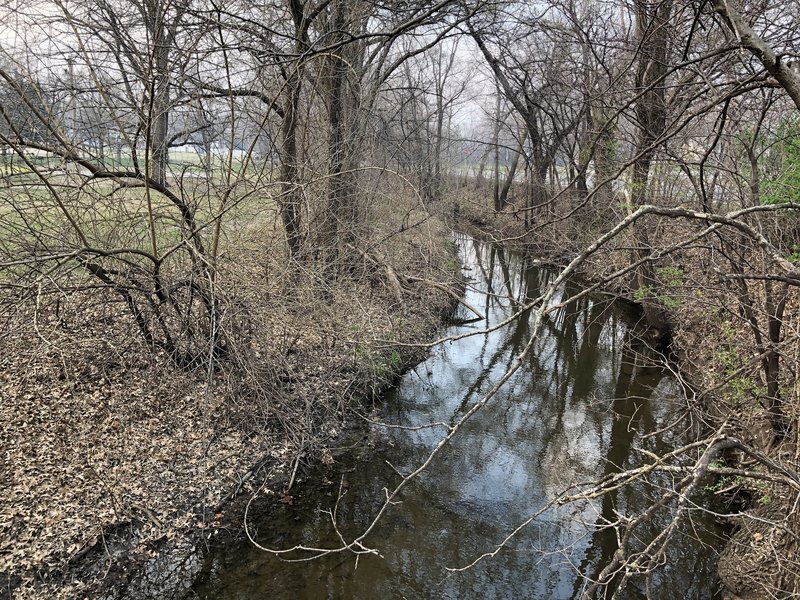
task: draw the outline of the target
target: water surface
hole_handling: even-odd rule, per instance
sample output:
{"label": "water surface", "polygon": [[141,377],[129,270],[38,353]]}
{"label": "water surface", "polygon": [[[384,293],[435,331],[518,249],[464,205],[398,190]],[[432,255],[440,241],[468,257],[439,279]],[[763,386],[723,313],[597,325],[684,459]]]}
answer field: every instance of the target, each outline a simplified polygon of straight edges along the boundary
{"label": "water surface", "polygon": [[[646,484],[593,501],[549,510],[522,531],[498,554],[461,573],[447,570],[469,564],[565,489],[635,464],[645,456],[637,448],[663,452],[685,442],[693,432],[680,418],[686,408],[675,382],[658,364],[638,353],[630,317],[608,300],[587,296],[550,315],[525,365],[436,458],[428,470],[402,492],[402,502],[392,507],[365,543],[380,552],[381,557],[338,554],[307,562],[289,564],[246,544],[211,553],[193,589],[199,598],[253,599],[258,598],[334,599],[415,598],[522,598],[567,599],[579,597],[588,577],[596,576],[617,549],[613,532],[596,527],[605,520],[641,510],[663,490]],[[255,524],[259,542],[270,547],[335,544],[337,539],[329,513],[344,490],[336,508],[337,526],[346,537],[362,531],[374,517],[388,489],[420,464],[445,433],[443,428],[402,429],[374,426],[363,448],[312,474],[292,490],[292,504],[278,502],[267,518]],[[500,378],[527,343],[531,329],[529,313],[500,330],[450,342],[434,351],[429,359],[405,375],[397,388],[387,395],[380,417],[387,423],[414,428],[438,421],[453,423]],[[478,331],[506,319],[529,300],[538,296],[555,274],[524,257],[460,235],[457,240],[470,282],[466,300],[486,318],[450,328],[448,334]],[[655,598],[711,598],[715,592],[716,524],[699,514],[670,551],[666,565],[648,582]],[[579,282],[570,280],[551,300],[555,305],[581,290]],[[645,598],[644,578],[625,589],[623,598]],[[654,437],[642,436],[677,421],[680,425]],[[476,316],[462,306],[457,317],[466,321]],[[665,516],[652,521],[651,532],[660,531]]]}

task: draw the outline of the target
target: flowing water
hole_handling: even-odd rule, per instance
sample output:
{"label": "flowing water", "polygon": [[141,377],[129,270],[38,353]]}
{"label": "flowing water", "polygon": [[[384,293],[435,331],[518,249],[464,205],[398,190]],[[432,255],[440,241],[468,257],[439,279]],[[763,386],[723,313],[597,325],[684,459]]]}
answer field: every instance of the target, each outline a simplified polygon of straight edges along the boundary
{"label": "flowing water", "polygon": [[[646,457],[640,449],[662,452],[685,442],[691,434],[680,390],[667,371],[636,352],[631,319],[609,300],[585,296],[550,315],[526,364],[467,424],[424,473],[402,492],[402,502],[392,507],[365,542],[382,556],[341,553],[308,562],[286,563],[245,543],[210,553],[193,589],[198,598],[236,599],[517,598],[567,599],[579,597],[587,577],[596,576],[617,548],[614,533],[597,527],[605,519],[641,510],[664,490],[645,484],[596,500],[549,510],[520,532],[497,555],[461,572],[447,570],[465,566],[503,540],[510,531],[572,484],[590,481],[632,465]],[[527,342],[531,329],[529,313],[504,328],[447,343],[405,376],[382,404],[380,419],[406,428],[371,427],[358,451],[349,452],[292,488],[292,503],[278,501],[254,527],[260,543],[272,547],[335,544],[337,539],[329,514],[342,490],[336,511],[337,528],[348,538],[366,528],[385,496],[384,488],[398,484],[399,474],[415,470],[445,433],[442,427],[416,428],[437,421],[453,423],[502,376]],[[517,254],[460,235],[457,240],[469,281],[466,301],[486,318],[450,328],[448,334],[478,331],[503,320],[541,292],[555,273]],[[623,591],[622,598],[643,598],[648,584],[653,598],[712,598],[716,592],[715,552],[720,530],[699,510],[668,553],[665,565],[650,581],[638,580]],[[581,290],[578,281],[568,281],[552,301],[556,304]],[[663,514],[650,522],[650,532],[658,532],[665,524]],[[475,315],[462,306],[457,316],[466,322]],[[646,432],[665,431],[647,438]]]}

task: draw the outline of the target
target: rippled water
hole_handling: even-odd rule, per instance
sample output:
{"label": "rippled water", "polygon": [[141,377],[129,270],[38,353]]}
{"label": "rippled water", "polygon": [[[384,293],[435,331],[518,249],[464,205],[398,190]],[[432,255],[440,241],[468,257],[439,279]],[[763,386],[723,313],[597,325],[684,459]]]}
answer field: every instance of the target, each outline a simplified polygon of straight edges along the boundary
{"label": "rippled water", "polygon": [[[633,464],[644,456],[637,447],[659,452],[684,442],[691,434],[689,424],[680,425],[654,437],[643,436],[679,419],[686,408],[675,382],[664,370],[637,353],[629,317],[608,301],[588,296],[550,315],[527,363],[438,456],[427,471],[402,492],[402,503],[392,507],[365,543],[379,551],[382,557],[339,554],[308,562],[286,563],[245,544],[212,552],[193,588],[199,598],[253,599],[258,598],[336,599],[411,598],[579,598],[587,577],[596,576],[617,549],[614,533],[595,527],[605,519],[643,509],[661,490],[645,484],[598,500],[549,510],[518,534],[498,555],[462,572],[447,571],[471,563],[478,555],[491,550],[513,529],[570,485],[591,480]],[[293,488],[293,505],[279,503],[256,525],[259,542],[274,547],[337,542],[327,511],[333,508],[343,480],[345,492],[337,506],[337,525],[347,537],[367,527],[390,487],[419,465],[444,434],[443,428],[394,429],[372,426],[366,446],[305,479],[309,482]],[[435,421],[454,422],[499,379],[525,345],[531,330],[529,314],[500,330],[447,343],[404,378],[385,400],[382,417],[387,423],[418,427]],[[507,318],[528,300],[537,296],[555,274],[523,257],[461,236],[457,239],[470,283],[466,298],[486,319],[450,328],[449,334],[477,331]],[[648,582],[653,598],[711,598],[716,590],[715,562],[718,528],[700,513],[669,552],[666,565]],[[644,598],[646,581],[640,580],[620,594],[624,598]],[[556,304],[581,290],[572,280],[551,301]],[[654,533],[664,526],[661,516],[650,523]],[[475,316],[462,306],[458,316],[466,320]]]}

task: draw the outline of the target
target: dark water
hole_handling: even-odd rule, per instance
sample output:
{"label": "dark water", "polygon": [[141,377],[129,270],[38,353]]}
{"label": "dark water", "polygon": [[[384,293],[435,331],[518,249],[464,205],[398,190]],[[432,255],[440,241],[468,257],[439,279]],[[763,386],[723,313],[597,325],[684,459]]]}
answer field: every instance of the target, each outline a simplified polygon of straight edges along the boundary
{"label": "dark water", "polygon": [[[521,598],[566,599],[579,597],[587,577],[596,576],[617,548],[613,532],[599,530],[596,525],[617,512],[634,514],[662,491],[647,483],[597,500],[549,510],[518,534],[501,552],[464,572],[450,573],[447,567],[462,567],[496,546],[510,531],[570,485],[591,480],[634,464],[644,456],[637,448],[662,452],[686,441],[692,433],[688,421],[679,421],[686,405],[672,377],[637,352],[630,319],[608,301],[588,296],[550,315],[525,367],[477,414],[433,462],[429,469],[402,492],[400,504],[393,506],[366,541],[381,557],[341,553],[309,562],[287,563],[246,544],[211,553],[193,588],[198,597],[234,599],[277,598],[317,599],[382,598]],[[445,433],[442,428],[390,429],[375,426],[361,449],[338,460],[333,466],[311,474],[292,490],[293,505],[276,502],[268,517],[254,524],[259,542],[269,547],[336,544],[330,515],[344,477],[344,492],[336,511],[338,526],[347,538],[367,527],[385,496],[383,488],[396,486],[400,475],[416,468]],[[528,315],[503,329],[447,343],[403,379],[386,399],[381,418],[389,423],[417,426],[437,421],[455,422],[505,371],[527,342],[532,327]],[[502,320],[539,293],[555,274],[520,256],[464,237],[457,239],[471,281],[466,300],[486,316],[486,320],[451,328],[449,334],[475,331]],[[687,526],[670,551],[665,566],[647,582],[638,579],[619,596],[626,598],[642,598],[647,584],[653,598],[712,598],[716,588],[714,546],[719,532],[712,521],[700,515]],[[570,282],[552,299],[555,304],[580,290],[579,283]],[[657,533],[665,523],[661,514],[641,534]],[[641,434],[657,430],[678,419],[679,425],[650,438]],[[475,316],[462,307],[459,316],[465,319]]]}

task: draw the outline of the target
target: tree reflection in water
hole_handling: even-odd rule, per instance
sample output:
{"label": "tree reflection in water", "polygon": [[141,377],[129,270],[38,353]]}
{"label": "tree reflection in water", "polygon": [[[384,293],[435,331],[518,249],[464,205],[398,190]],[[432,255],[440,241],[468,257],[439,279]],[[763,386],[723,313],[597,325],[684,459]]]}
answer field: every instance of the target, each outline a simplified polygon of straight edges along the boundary
{"label": "tree reflection in water", "polygon": [[[622,515],[643,510],[659,492],[658,478],[587,501],[549,509],[511,540],[498,555],[462,572],[451,573],[446,568],[463,566],[496,546],[517,525],[571,486],[630,468],[641,455],[637,448],[659,453],[686,440],[688,426],[671,428],[658,436],[645,436],[679,419],[683,409],[675,382],[637,347],[634,327],[609,301],[586,295],[550,314],[525,366],[461,430],[427,470],[409,485],[368,540],[383,556],[360,556],[357,566],[352,555],[334,555],[304,563],[286,563],[245,545],[234,552],[212,554],[195,590],[200,597],[223,598],[289,597],[294,598],[579,598],[587,577],[596,577],[618,549],[615,531],[605,526]],[[345,475],[350,485],[336,510],[340,532],[353,535],[368,525],[386,495],[382,488],[395,486],[400,475],[415,469],[444,435],[442,428],[390,429],[375,427],[370,434],[376,448],[364,459],[336,465],[333,471],[310,475],[312,480],[326,476],[335,483],[324,491],[311,487],[306,502],[277,507],[258,528],[262,543],[285,547],[301,540],[310,544],[335,543],[336,538],[325,513],[335,502],[339,476]],[[437,421],[454,423],[507,371],[532,334],[530,314],[524,314],[503,329],[453,341],[436,350],[428,361],[407,374],[385,401],[384,421],[414,427]],[[458,240],[470,280],[466,301],[485,310],[486,321],[452,328],[451,334],[480,330],[501,321],[542,293],[553,274],[519,255],[465,237]],[[715,524],[701,516],[671,550],[665,567],[650,581],[678,597],[709,598],[715,588],[714,550],[696,541],[696,535],[714,544]],[[579,282],[570,279],[551,301],[554,306],[581,291]],[[622,598],[643,598],[644,578],[626,587]],[[667,515],[657,515],[642,527],[658,531]]]}

